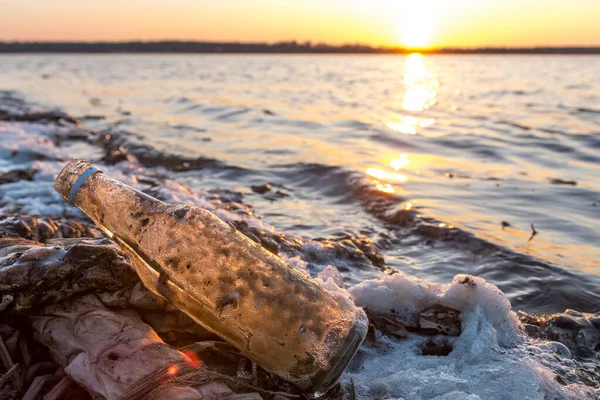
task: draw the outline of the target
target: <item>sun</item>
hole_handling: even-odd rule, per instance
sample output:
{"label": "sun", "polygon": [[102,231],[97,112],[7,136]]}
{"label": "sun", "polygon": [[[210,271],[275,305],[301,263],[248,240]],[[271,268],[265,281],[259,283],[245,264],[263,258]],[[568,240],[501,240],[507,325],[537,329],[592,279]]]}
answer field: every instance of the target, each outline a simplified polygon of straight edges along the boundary
{"label": "sun", "polygon": [[429,46],[433,33],[433,26],[429,21],[423,20],[415,20],[404,24],[399,30],[400,39],[403,45],[409,48],[423,48]]}
{"label": "sun", "polygon": [[408,48],[424,48],[429,46],[434,32],[434,19],[430,9],[426,8],[423,4],[410,4],[405,10],[399,23],[398,36],[400,43]]}

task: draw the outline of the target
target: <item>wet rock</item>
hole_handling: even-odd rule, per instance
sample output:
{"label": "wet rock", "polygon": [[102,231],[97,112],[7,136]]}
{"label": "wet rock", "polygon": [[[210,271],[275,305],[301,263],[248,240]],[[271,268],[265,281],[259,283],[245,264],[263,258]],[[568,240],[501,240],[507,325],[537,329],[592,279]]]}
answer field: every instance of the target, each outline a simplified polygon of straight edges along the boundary
{"label": "wet rock", "polygon": [[23,111],[25,112],[15,112],[3,109],[0,109],[0,121],[22,122],[57,123],[69,123],[78,125],[79,121],[61,112],[57,111],[31,112]]}
{"label": "wet rock", "polygon": [[[361,236],[356,237],[347,235],[332,239],[324,239],[318,238],[313,241],[318,242],[324,247],[322,253],[321,257],[345,259],[367,263],[379,268],[383,268],[385,264],[383,256],[379,251],[377,245],[372,242],[369,238]],[[326,254],[330,252],[331,254]]]}
{"label": "wet rock", "polygon": [[540,329],[538,326],[529,324],[523,324],[523,327],[528,335],[532,337],[539,337],[540,333]]}
{"label": "wet rock", "polygon": [[226,209],[235,210],[241,210],[247,212],[251,211],[251,206],[243,203],[244,196],[242,192],[234,191],[226,189],[210,189],[206,192],[211,195],[213,200],[218,200],[218,202],[224,204]]}
{"label": "wet rock", "polygon": [[277,201],[279,200],[290,196],[289,194],[284,192],[280,190],[276,190],[276,191],[269,193],[264,197],[272,202]]}
{"label": "wet rock", "polygon": [[7,265],[17,260],[20,254],[33,247],[41,246],[41,243],[34,241],[21,238],[17,237],[5,237],[0,239],[0,257],[3,263]]}
{"label": "wet rock", "polygon": [[461,323],[459,318],[460,312],[456,310],[440,305],[435,305],[417,314],[418,327],[421,331],[421,333],[430,332],[435,335],[440,334],[450,336],[458,336],[461,332]]}
{"label": "wet rock", "polygon": [[274,185],[266,183],[267,184],[252,186],[250,187],[252,191],[259,194],[264,195],[264,198],[272,202],[277,201],[283,198],[290,197],[288,193],[278,189],[273,191],[273,187],[276,186],[280,188],[284,188],[284,185]]}
{"label": "wet rock", "polygon": [[273,240],[269,238],[265,238],[263,239],[259,239],[260,241],[261,246],[275,255],[278,255],[279,249],[278,244]]}
{"label": "wet rock", "polygon": [[459,336],[461,332],[460,312],[456,310],[438,304],[416,313],[410,320],[405,320],[395,314],[393,310],[384,314],[366,310],[370,323],[377,329],[386,335],[398,338],[406,338],[411,333],[428,336]]}
{"label": "wet rock", "polygon": [[81,117],[79,117],[80,120],[85,121],[97,121],[106,119],[106,116],[100,115],[85,115]]}
{"label": "wet rock", "polygon": [[[289,256],[301,254],[302,258],[310,262],[328,264],[330,260],[335,258],[346,264],[359,268],[367,268],[374,266],[381,269],[385,268],[385,262],[378,245],[369,238],[364,236],[343,235],[332,239],[319,238],[311,240],[307,240],[295,237],[288,238],[283,234],[275,230],[267,230],[258,225],[249,223],[246,217],[255,214],[252,206],[244,202],[244,195],[240,192],[223,189],[211,189],[205,193],[210,196],[206,199],[217,209],[222,209],[232,212],[241,218],[231,219],[230,224],[251,239],[260,244],[268,250],[275,254],[284,253]],[[149,195],[164,200],[158,180],[156,186],[144,191]]]}
{"label": "wet rock", "polygon": [[458,230],[454,229],[450,229],[444,225],[440,225],[440,223],[428,223],[424,222],[415,227],[415,232],[422,236],[426,239],[426,243],[432,245],[437,241],[449,241],[455,239],[455,233],[458,233]]}
{"label": "wet rock", "polygon": [[551,323],[555,326],[552,328],[556,328],[565,331],[573,331],[577,332],[585,326],[581,319],[582,315],[573,311],[569,311],[564,314],[562,314],[552,318]]}
{"label": "wet rock", "polygon": [[16,182],[21,180],[25,180],[29,181],[33,180],[33,176],[37,171],[32,169],[28,170],[24,169],[15,169],[0,174],[0,185],[8,183]]}
{"label": "wet rock", "polygon": [[[381,314],[365,309],[371,326],[375,328],[387,336],[402,339],[408,338],[409,333],[407,326],[412,325],[408,322],[404,321],[393,315]],[[370,342],[375,342],[375,337],[372,335]]]}
{"label": "wet rock", "polygon": [[29,309],[48,300],[58,301],[88,290],[117,290],[137,282],[139,278],[131,266],[128,259],[124,257],[115,243],[107,239],[55,239],[47,242],[45,246],[38,246],[0,258],[0,292],[14,296],[12,307],[18,311]]}
{"label": "wet rock", "polygon": [[556,376],[555,374],[555,380],[562,385],[567,385],[567,384],[564,379],[561,375],[557,374]]}
{"label": "wet rock", "polygon": [[129,154],[123,146],[119,146],[115,148],[109,148],[105,149],[105,154],[102,160],[108,164],[114,165],[115,164],[124,161],[134,161],[130,158]]}
{"label": "wet rock", "polygon": [[250,187],[252,191],[259,194],[263,194],[269,192],[272,188],[270,184],[262,184],[264,185],[260,185],[252,186]]}
{"label": "wet rock", "polygon": [[100,230],[96,227],[91,225],[70,220],[59,220],[48,217],[40,217],[24,215],[17,215],[5,214],[0,216],[0,238],[9,237],[16,237],[41,242],[54,238],[76,238],[80,237],[97,238],[102,237]]}
{"label": "wet rock", "polygon": [[600,362],[597,348],[600,343],[600,327],[598,323],[600,314],[593,314],[583,313],[573,310],[568,310],[561,314],[542,315],[537,316],[521,312],[519,316],[522,322],[531,325],[538,327],[537,336],[535,337],[545,340],[556,341],[566,345],[574,356],[581,360],[592,359],[597,359],[600,368]]}
{"label": "wet rock", "polygon": [[523,312],[519,312],[519,318],[526,328],[527,333],[534,338],[549,341],[548,345],[555,347],[554,352],[564,357],[572,358],[578,368],[578,379],[585,384],[592,386],[600,386],[600,313],[595,314],[583,313],[573,310],[568,310],[563,313],[546,315],[533,315]]}
{"label": "wet rock", "polygon": [[108,164],[114,164],[126,160],[131,161],[130,157],[134,157],[141,165],[155,167],[160,166],[172,171],[178,172],[195,170],[199,170],[212,167],[224,167],[223,163],[214,159],[202,157],[192,158],[180,155],[167,154],[157,150],[151,146],[131,141],[131,137],[135,137],[134,134],[124,131],[118,131],[110,130],[98,135],[96,144],[104,148],[105,154],[102,160]]}

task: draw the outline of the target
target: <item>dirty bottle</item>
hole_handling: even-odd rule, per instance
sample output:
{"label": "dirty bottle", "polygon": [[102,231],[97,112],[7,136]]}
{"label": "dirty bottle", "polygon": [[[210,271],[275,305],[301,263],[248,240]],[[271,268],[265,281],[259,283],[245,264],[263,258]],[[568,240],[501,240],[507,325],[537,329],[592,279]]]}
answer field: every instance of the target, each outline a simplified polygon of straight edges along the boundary
{"label": "dirty bottle", "polygon": [[108,176],[87,161],[75,160],[66,165],[56,178],[55,189],[68,203],[79,208],[127,253],[144,285],[191,317],[196,322],[226,340],[259,365],[310,393],[324,392],[337,380],[366,335],[367,323],[365,313],[344,296],[329,293],[307,276],[268,251],[207,210],[190,205],[171,205],[149,196]]}

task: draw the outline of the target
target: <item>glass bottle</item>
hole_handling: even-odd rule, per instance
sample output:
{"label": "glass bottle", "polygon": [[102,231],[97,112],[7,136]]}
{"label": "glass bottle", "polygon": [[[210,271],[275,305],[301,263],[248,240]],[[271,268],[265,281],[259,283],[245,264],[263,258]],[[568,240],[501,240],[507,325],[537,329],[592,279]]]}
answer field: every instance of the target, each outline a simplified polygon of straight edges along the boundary
{"label": "glass bottle", "polygon": [[201,325],[228,341],[260,366],[311,393],[323,392],[335,383],[365,337],[368,325],[365,313],[344,296],[329,293],[311,279],[262,247],[210,212],[199,207],[167,204],[111,178],[86,161],[76,160],[67,164],[55,179],[55,189],[67,202],[79,208],[90,218],[129,255],[138,274],[147,288],[166,299]]}

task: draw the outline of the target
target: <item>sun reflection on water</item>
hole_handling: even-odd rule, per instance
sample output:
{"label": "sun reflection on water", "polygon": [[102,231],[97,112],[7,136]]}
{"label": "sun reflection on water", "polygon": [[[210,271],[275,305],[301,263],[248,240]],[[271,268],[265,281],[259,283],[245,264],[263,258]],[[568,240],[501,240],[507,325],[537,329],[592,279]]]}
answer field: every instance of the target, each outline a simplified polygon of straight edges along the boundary
{"label": "sun reflection on water", "polygon": [[[404,110],[415,112],[423,111],[428,109],[436,103],[436,97],[439,86],[437,79],[426,69],[422,55],[416,53],[408,56],[405,65],[406,71],[404,77],[404,84],[406,88],[402,106]],[[398,132],[413,135],[417,133],[418,128],[423,128],[434,124],[436,119],[430,118],[423,118],[412,116],[400,116],[398,121],[388,122],[387,127]]]}
{"label": "sun reflection on water", "polygon": [[403,182],[407,180],[407,176],[400,174],[387,172],[381,169],[377,168],[369,168],[365,171],[368,175],[381,180],[389,180],[394,181]]}
{"label": "sun reflection on water", "polygon": [[387,124],[387,127],[397,132],[413,135],[417,133],[417,127],[426,127],[434,124],[436,119],[430,118],[426,118],[424,119],[411,116],[406,116],[404,117],[400,117],[400,122],[391,122]]}
{"label": "sun reflection on water", "polygon": [[397,190],[389,183],[386,183],[386,181],[394,183],[402,183],[407,181],[407,176],[403,174],[398,173],[398,171],[410,164],[407,154],[401,154],[399,158],[395,158],[390,160],[389,164],[394,171],[395,172],[387,171],[385,169],[374,167],[367,168],[365,171],[366,174],[374,178],[371,182],[378,190],[387,193],[393,193]]}
{"label": "sun reflection on water", "polygon": [[392,159],[390,162],[390,166],[396,171],[410,164],[410,160],[409,162],[408,157],[406,154],[401,154],[399,159]]}
{"label": "sun reflection on water", "polygon": [[395,191],[395,189],[389,184],[383,184],[378,181],[374,180],[373,182],[378,190],[379,190],[386,193],[394,193]]}
{"label": "sun reflection on water", "polygon": [[406,73],[404,77],[404,83],[407,89],[404,97],[403,108],[410,111],[422,111],[435,104],[435,99],[439,83],[426,68],[421,54],[416,53],[408,56],[405,65],[406,69]]}

